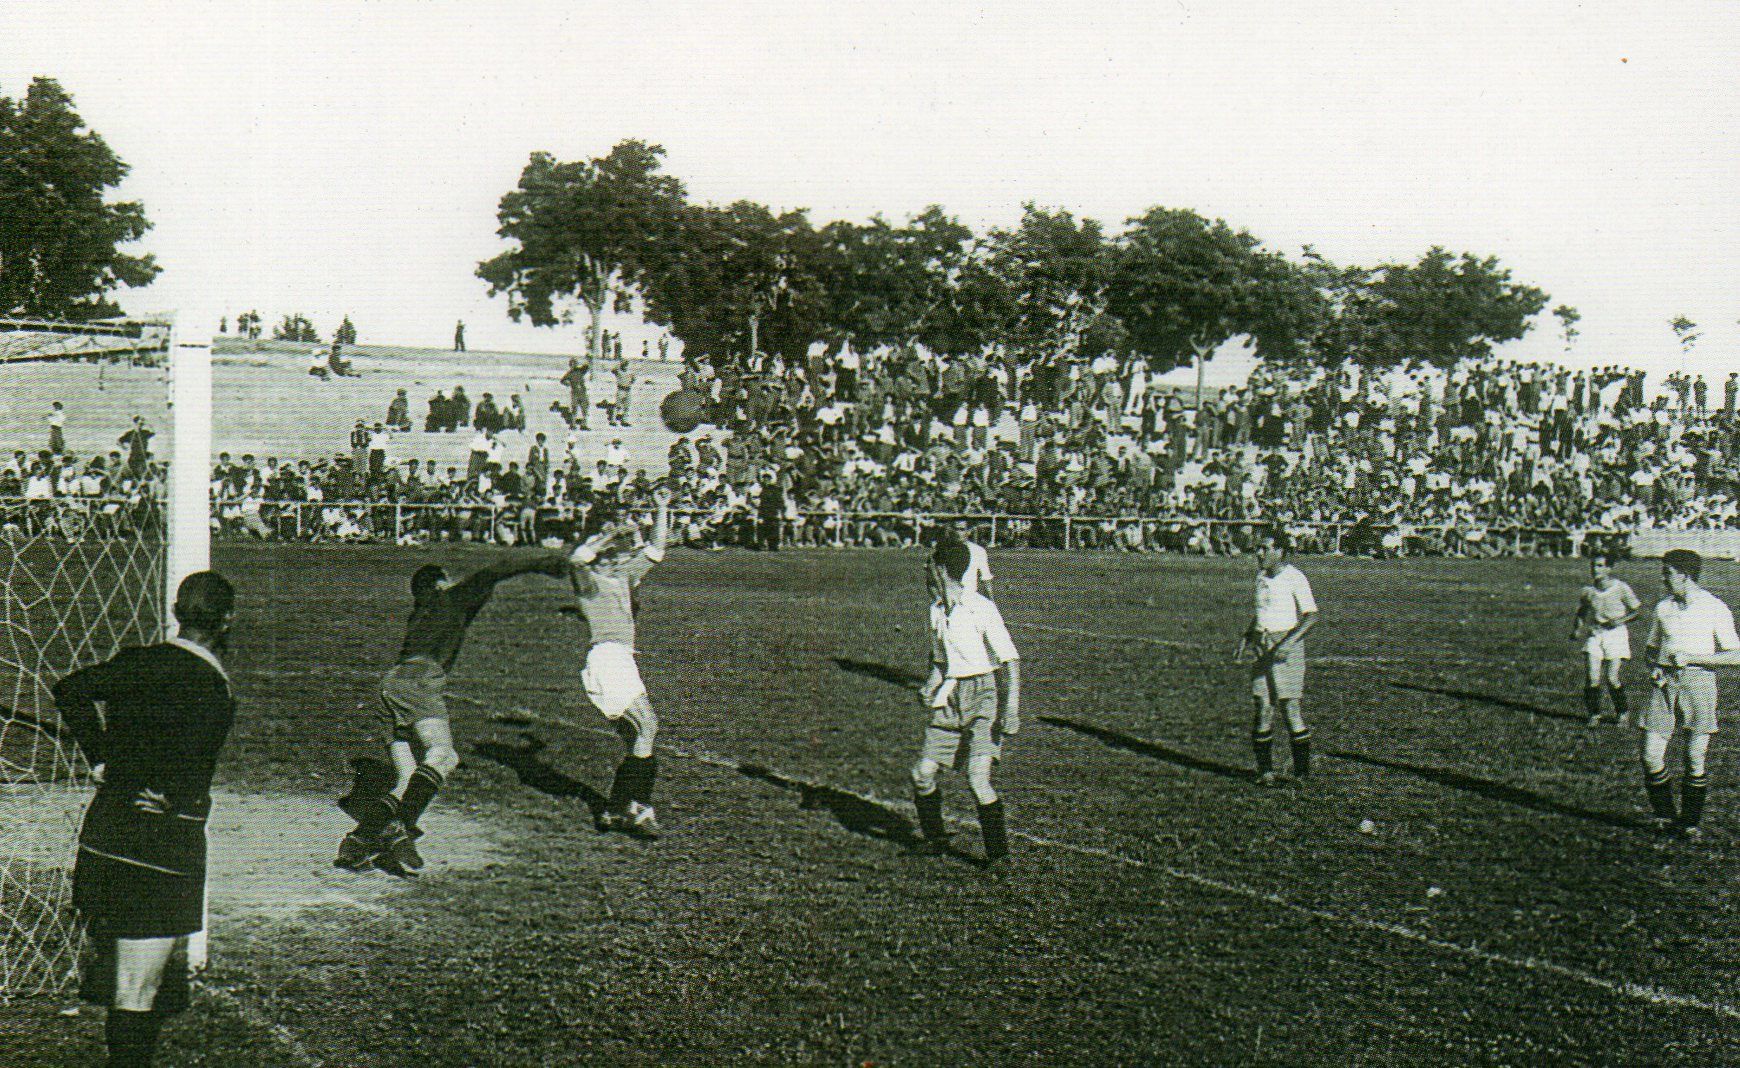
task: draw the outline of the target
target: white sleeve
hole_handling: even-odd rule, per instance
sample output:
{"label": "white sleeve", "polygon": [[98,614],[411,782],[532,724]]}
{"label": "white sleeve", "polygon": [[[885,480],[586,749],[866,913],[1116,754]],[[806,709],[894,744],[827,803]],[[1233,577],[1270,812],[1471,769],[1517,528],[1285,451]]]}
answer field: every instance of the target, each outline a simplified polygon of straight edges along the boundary
{"label": "white sleeve", "polygon": [[1301,572],[1296,572],[1297,580],[1295,584],[1294,597],[1297,610],[1300,614],[1313,613],[1317,612],[1318,608],[1308,580]]}
{"label": "white sleeve", "polygon": [[1716,647],[1720,651],[1740,650],[1740,636],[1736,632],[1735,622],[1731,608],[1718,600],[1717,607]]}
{"label": "white sleeve", "polygon": [[999,610],[993,603],[987,601],[981,608],[981,626],[987,645],[997,661],[1002,662],[1018,661],[1019,655]]}

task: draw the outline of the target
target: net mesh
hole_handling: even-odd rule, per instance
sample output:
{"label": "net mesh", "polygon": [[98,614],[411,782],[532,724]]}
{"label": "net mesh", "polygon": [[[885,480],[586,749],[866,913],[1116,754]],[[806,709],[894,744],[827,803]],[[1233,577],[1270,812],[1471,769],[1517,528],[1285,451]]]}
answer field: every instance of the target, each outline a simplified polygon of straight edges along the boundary
{"label": "net mesh", "polygon": [[0,1001],[64,991],[76,975],[81,936],[70,908],[72,866],[82,811],[90,796],[88,773],[73,741],[62,733],[50,691],[53,682],[73,669],[107,659],[123,646],[159,640],[164,618],[165,527],[162,507],[151,499],[127,501],[5,502],[0,505],[0,703]]}

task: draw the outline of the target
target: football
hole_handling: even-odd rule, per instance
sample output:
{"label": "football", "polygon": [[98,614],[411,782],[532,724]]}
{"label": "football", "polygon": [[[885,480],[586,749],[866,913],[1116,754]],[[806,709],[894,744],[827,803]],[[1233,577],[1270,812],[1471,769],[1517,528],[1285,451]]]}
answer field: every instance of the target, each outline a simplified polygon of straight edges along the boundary
{"label": "football", "polygon": [[674,433],[685,434],[694,430],[703,420],[705,408],[703,396],[696,392],[680,389],[668,395],[659,407],[663,424]]}

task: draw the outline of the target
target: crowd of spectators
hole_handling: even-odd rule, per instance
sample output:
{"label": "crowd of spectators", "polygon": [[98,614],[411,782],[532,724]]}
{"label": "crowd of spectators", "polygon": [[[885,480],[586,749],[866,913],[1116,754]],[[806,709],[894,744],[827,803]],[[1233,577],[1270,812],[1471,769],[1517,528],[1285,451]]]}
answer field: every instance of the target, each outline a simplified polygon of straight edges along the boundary
{"label": "crowd of spectators", "polygon": [[[1248,524],[1280,522],[1311,547],[1346,551],[1479,553],[1517,546],[1516,531],[1553,532],[1552,547],[1574,552],[1589,531],[1740,528],[1740,374],[1729,374],[1717,403],[1703,378],[1673,374],[1652,397],[1640,371],[1614,367],[1585,371],[1491,360],[1410,372],[1259,364],[1244,384],[1203,394],[1165,386],[1144,367],[1117,358],[1020,360],[1006,354],[952,359],[917,350],[818,350],[808,360],[684,364],[682,386],[704,398],[710,425],[670,444],[667,475],[687,537],[696,542],[904,544],[920,536],[918,515],[1002,515],[1002,539],[1026,543],[1231,552]],[[218,521],[225,530],[266,538],[539,538],[600,513],[647,509],[654,480],[644,468],[631,471],[620,439],[588,456],[574,419],[555,434],[519,435],[511,456],[502,434],[527,428],[521,398],[470,400],[459,387],[431,398],[425,432],[473,431],[465,465],[387,461],[392,434],[410,430],[409,400],[400,389],[381,424],[356,423],[349,453],[325,461],[221,456],[212,477]],[[81,464],[61,454],[17,455],[0,477],[0,497],[36,503],[99,485],[139,492],[144,458],[130,450]]]}

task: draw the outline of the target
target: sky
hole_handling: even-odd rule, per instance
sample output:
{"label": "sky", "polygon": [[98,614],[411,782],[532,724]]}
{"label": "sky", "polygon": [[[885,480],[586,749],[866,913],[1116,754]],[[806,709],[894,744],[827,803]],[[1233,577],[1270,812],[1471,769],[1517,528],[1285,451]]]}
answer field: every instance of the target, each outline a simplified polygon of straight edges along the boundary
{"label": "sky", "polygon": [[[472,348],[572,352],[580,329],[517,326],[472,272],[500,249],[494,210],[533,151],[590,159],[626,137],[659,143],[693,199],[809,209],[813,221],[906,216],[938,203],[976,229],[1014,223],[1029,201],[1118,225],[1154,205],[1195,209],[1295,254],[1306,243],[1338,263],[1410,262],[1433,245],[1498,257],[1516,277],[1582,312],[1581,336],[1569,355],[1550,316],[1504,355],[1585,365],[1625,361],[1666,372],[1682,365],[1669,319],[1685,314],[1704,330],[1689,366],[1714,373],[1740,354],[1740,3],[1613,3],[1095,2],[623,2],[109,3],[0,0],[0,94],[19,95],[37,74],[59,79],[85,118],[133,168],[117,196],[143,201],[156,227],[141,244],[165,269],[153,286],[119,296],[129,312],[173,311],[204,319],[256,307],[271,321],[301,311],[326,333],[349,313],[367,343],[444,344],[464,318]],[[629,345],[657,333],[627,323]]]}

